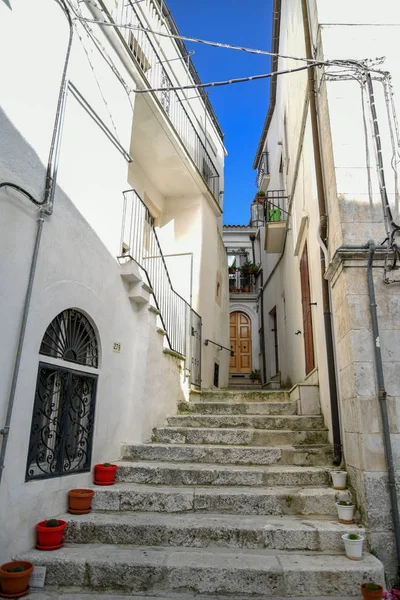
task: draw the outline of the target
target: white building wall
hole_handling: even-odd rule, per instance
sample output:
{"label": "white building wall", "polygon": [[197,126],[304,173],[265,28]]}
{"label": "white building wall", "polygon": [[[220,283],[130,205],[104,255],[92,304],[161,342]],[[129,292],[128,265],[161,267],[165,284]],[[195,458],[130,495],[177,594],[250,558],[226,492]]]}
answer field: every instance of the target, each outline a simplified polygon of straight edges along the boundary
{"label": "white building wall", "polygon": [[[149,198],[167,214],[166,197],[138,164],[132,164],[128,183],[128,163],[70,93],[67,102],[53,215],[45,220],[24,346],[0,494],[0,520],[3,524],[0,546],[0,559],[3,563],[14,554],[34,545],[34,523],[65,511],[68,488],[88,485],[93,480],[90,473],[25,483],[25,472],[41,339],[51,320],[63,309],[76,308],[87,314],[97,329],[101,351],[97,397],[92,463],[119,459],[121,442],[144,442],[150,440],[152,427],[163,424],[167,415],[175,412],[178,402],[188,397],[188,384],[181,360],[163,352],[164,338],[157,330],[156,316],[146,306],[138,307],[129,302],[127,285],[122,281],[116,256],[120,254],[120,236],[123,206],[122,190],[135,186],[143,199]],[[7,60],[2,61],[2,85],[0,117],[0,181],[10,181],[25,187],[39,202],[44,196],[45,174],[61,77],[68,39],[68,22],[56,2],[12,1],[0,5],[0,52]],[[4,422],[38,215],[37,209],[10,187],[0,190],[1,215],[0,220],[0,309],[3,316],[0,355],[3,375],[0,379],[0,411],[1,427]],[[135,98],[123,86],[80,28],[80,33],[95,71],[95,77],[77,34],[74,38],[68,76],[129,153]],[[198,292],[211,279],[213,291],[224,259],[217,230],[217,215],[199,191],[197,213],[193,210],[188,221],[181,219],[184,242],[166,238],[166,247],[187,248],[195,255],[194,288]],[[220,303],[196,302],[202,314],[207,334],[226,342],[228,327],[227,290],[222,286]],[[128,87],[135,89],[135,80],[97,28],[96,34],[109,53]],[[196,216],[193,245],[187,244],[187,232]],[[206,361],[205,384],[212,380],[211,360]],[[228,363],[224,357],[221,367],[222,383],[227,379]],[[121,353],[113,353],[113,342],[121,343]],[[183,205],[178,203],[175,208],[178,214]]]}

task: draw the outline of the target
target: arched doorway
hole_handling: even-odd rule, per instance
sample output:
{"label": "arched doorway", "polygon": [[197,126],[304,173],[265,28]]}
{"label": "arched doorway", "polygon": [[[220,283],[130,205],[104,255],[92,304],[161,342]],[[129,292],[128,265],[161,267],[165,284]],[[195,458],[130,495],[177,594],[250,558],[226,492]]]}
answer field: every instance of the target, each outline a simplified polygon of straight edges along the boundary
{"label": "arched doorway", "polygon": [[252,352],[251,329],[251,319],[244,313],[239,311],[231,312],[230,319],[230,349],[234,352],[234,356],[231,356],[229,373],[233,374],[246,374],[252,372]]}

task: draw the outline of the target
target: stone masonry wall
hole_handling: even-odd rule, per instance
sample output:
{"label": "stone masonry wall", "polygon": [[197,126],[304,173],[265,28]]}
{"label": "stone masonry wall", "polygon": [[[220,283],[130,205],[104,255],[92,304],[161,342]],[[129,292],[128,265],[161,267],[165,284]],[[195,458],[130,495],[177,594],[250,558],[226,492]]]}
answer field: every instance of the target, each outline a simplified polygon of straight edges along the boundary
{"label": "stone masonry wall", "polygon": [[[388,490],[386,461],[383,443],[382,424],[376,381],[374,351],[367,279],[367,251],[340,259],[340,253],[331,267],[331,279],[341,402],[341,419],[346,467],[350,477],[350,482],[356,493],[359,510],[364,524],[368,526],[368,541],[370,547],[384,563],[388,582],[393,582],[396,576],[396,556],[390,502]],[[391,435],[395,467],[398,475],[398,491],[400,495],[400,285],[387,285],[382,281],[383,262],[377,259],[374,263],[374,278],[380,333],[380,337]]]}

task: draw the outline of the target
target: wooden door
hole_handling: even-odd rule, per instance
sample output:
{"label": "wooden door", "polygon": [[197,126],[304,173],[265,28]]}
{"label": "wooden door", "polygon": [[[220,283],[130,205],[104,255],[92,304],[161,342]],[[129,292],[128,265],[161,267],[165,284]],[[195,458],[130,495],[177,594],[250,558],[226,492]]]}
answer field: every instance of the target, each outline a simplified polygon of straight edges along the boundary
{"label": "wooden door", "polygon": [[230,373],[241,373],[245,374],[252,372],[251,334],[251,322],[249,317],[243,313],[239,312],[233,312],[230,316],[230,346],[235,354],[230,361]]}
{"label": "wooden door", "polygon": [[303,326],[306,372],[306,376],[314,369],[315,365],[313,335],[312,315],[311,310],[311,298],[309,276],[308,253],[307,248],[307,244],[305,244],[300,263],[301,290],[302,298]]}

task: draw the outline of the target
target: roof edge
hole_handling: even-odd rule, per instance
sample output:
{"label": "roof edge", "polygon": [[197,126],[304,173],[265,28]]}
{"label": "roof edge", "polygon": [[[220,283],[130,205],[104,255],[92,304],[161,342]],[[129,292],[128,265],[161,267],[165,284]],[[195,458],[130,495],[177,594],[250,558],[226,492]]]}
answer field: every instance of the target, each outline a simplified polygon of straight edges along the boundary
{"label": "roof edge", "polygon": [[[270,96],[270,101],[268,110],[254,160],[253,165],[253,169],[257,169],[268,131],[276,105],[277,77],[275,74],[271,79]],[[273,15],[272,42],[272,52],[276,55],[279,51],[280,32],[281,16],[281,8],[282,0],[274,0]],[[278,56],[273,56],[271,63],[271,71],[273,72],[277,71],[279,58]]]}

